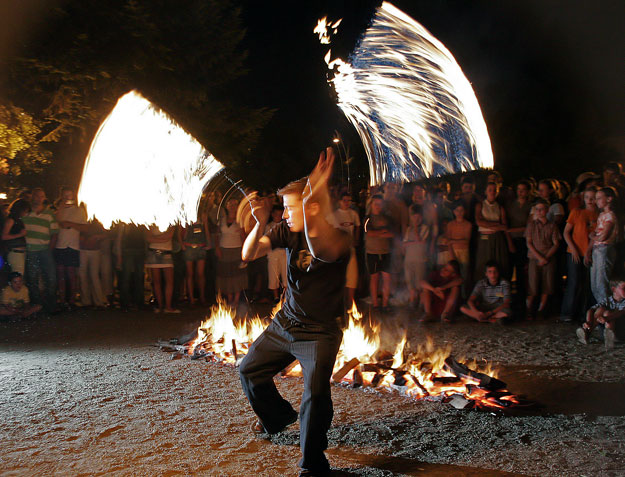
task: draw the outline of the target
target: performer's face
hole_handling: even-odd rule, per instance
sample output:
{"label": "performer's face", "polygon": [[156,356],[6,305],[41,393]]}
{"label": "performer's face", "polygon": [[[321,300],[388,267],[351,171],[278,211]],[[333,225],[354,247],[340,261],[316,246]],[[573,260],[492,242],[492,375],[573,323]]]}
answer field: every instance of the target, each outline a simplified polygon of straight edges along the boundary
{"label": "performer's face", "polygon": [[289,228],[293,232],[299,232],[304,230],[304,222],[302,200],[300,194],[285,194],[283,197],[284,207],[284,211],[281,218],[285,219]]}

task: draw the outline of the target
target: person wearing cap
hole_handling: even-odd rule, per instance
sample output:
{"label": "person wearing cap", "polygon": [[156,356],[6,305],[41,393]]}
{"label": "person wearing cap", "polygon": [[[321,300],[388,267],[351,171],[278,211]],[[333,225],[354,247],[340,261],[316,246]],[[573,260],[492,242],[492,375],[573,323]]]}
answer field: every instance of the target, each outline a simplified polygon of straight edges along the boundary
{"label": "person wearing cap", "polygon": [[593,172],[585,172],[578,175],[575,182],[576,184],[573,191],[567,200],[567,207],[569,211],[579,208],[584,207],[583,192],[590,187],[597,186],[599,183],[600,176]]}

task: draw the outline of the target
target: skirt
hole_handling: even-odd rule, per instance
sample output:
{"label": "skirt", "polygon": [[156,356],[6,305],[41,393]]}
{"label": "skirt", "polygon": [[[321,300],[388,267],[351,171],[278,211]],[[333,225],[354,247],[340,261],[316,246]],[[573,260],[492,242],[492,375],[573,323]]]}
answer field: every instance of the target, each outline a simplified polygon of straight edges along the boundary
{"label": "skirt", "polygon": [[498,232],[491,234],[479,234],[477,241],[477,249],[474,273],[474,281],[476,282],[485,277],[485,266],[488,261],[494,260],[498,263],[501,277],[507,280],[510,279],[509,253],[506,238],[503,232]]}
{"label": "skirt", "polygon": [[247,272],[246,268],[241,268],[242,263],[241,256],[241,247],[237,248],[221,248],[222,255],[217,264],[217,269],[216,284],[218,291],[222,294],[237,293],[247,288],[248,284]]}

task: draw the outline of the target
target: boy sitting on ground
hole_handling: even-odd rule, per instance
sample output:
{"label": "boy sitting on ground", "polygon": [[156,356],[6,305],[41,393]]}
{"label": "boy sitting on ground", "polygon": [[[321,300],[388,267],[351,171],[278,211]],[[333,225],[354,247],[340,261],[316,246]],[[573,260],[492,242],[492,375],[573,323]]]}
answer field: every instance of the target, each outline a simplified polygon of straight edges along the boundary
{"label": "boy sitting on ground", "polygon": [[30,301],[28,288],[23,283],[22,275],[18,272],[11,272],[8,277],[9,285],[3,289],[0,310],[0,315],[4,316],[19,317],[23,318],[28,317],[41,310],[42,306],[38,304],[31,304]]}
{"label": "boy sitting on ground", "polygon": [[456,311],[460,296],[460,291],[463,280],[460,274],[460,264],[455,260],[451,260],[447,264],[443,265],[439,271],[433,271],[430,275],[428,279],[420,282],[419,287],[421,290],[421,303],[425,312],[425,316],[420,321],[426,322],[435,320],[439,315],[441,321],[445,323],[449,323],[451,317]]}
{"label": "boy sitting on ground", "polygon": [[621,320],[625,315],[625,279],[619,279],[611,280],[610,287],[612,291],[612,295],[588,310],[586,316],[586,320],[582,327],[578,328],[576,333],[579,341],[583,344],[588,344],[590,335],[594,329],[598,324],[604,324],[604,340],[606,352],[614,347],[615,337],[615,328],[617,320]]}
{"label": "boy sitting on ground", "polygon": [[475,319],[480,322],[501,322],[511,317],[511,312],[510,305],[511,301],[510,290],[510,283],[506,280],[500,278],[499,264],[495,261],[487,261],[485,268],[485,278],[481,279],[475,286],[466,305],[460,308],[461,312],[470,317]]}

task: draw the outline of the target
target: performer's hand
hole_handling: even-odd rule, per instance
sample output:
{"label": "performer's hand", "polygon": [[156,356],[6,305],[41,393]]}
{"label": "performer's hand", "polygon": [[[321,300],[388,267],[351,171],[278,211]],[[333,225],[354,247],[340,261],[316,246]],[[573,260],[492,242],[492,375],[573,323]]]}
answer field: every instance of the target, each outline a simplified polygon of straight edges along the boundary
{"label": "performer's hand", "polygon": [[333,148],[329,147],[326,150],[321,152],[317,164],[309,176],[308,181],[302,196],[303,201],[307,201],[313,197],[317,196],[320,192],[327,188],[329,180],[332,174],[335,156]]}
{"label": "performer's hand", "polygon": [[264,225],[269,221],[270,211],[269,202],[267,198],[258,196],[259,195],[254,194],[254,196],[250,198],[251,210],[252,215],[256,220],[260,224]]}

